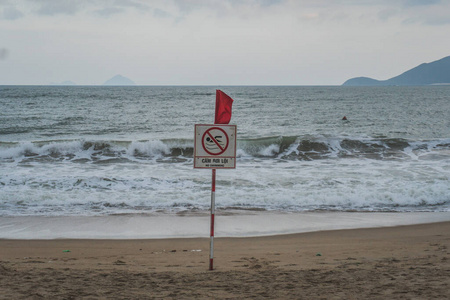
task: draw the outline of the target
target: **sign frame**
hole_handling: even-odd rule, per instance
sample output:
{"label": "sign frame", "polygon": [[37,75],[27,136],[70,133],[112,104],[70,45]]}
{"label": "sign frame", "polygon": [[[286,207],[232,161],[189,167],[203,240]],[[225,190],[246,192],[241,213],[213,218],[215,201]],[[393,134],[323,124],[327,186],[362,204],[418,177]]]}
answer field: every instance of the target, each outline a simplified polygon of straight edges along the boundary
{"label": "sign frame", "polygon": [[[194,143],[194,168],[201,169],[236,169],[236,147],[237,125],[209,124],[195,124]],[[215,136],[214,131],[216,134],[221,132],[225,134],[224,140],[220,140]],[[206,145],[206,139],[213,146],[218,146],[214,150],[208,149]],[[224,145],[223,143],[226,138],[226,142]],[[217,150],[217,154],[213,152]]]}

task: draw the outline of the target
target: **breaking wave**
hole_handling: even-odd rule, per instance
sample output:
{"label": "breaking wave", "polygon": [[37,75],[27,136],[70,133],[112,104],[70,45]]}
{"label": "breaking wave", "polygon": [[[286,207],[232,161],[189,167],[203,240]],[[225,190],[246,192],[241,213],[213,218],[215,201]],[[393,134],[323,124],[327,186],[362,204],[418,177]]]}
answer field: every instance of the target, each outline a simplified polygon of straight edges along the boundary
{"label": "breaking wave", "polygon": [[[390,138],[341,138],[280,136],[254,139],[241,139],[237,141],[237,157],[241,159],[260,159],[301,160],[307,161],[323,159],[342,158],[360,158],[381,160],[392,159],[418,158],[424,157],[441,159],[450,156],[450,139],[418,141]],[[123,161],[160,160],[171,162],[183,162],[193,158],[193,140],[185,139],[168,139],[166,140],[118,141],[88,140],[58,140],[27,142],[0,142],[0,160],[8,162],[51,161],[95,162],[102,161],[118,162]]]}

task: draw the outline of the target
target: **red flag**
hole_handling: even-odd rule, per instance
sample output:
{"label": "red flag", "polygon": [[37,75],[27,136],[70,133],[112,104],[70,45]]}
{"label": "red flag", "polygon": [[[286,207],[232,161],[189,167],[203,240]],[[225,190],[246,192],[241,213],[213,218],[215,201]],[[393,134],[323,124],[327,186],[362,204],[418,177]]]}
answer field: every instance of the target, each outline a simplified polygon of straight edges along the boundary
{"label": "red flag", "polygon": [[220,90],[216,90],[216,97],[215,116],[215,120],[214,124],[227,124],[230,122],[231,116],[232,107],[233,99],[226,94]]}

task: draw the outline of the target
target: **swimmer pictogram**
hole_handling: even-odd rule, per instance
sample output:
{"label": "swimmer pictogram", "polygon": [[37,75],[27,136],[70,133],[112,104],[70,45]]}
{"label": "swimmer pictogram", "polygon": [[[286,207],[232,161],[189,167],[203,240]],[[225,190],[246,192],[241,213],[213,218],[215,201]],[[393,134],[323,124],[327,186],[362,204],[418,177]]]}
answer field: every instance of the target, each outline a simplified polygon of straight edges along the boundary
{"label": "swimmer pictogram", "polygon": [[203,148],[208,154],[213,155],[219,155],[225,152],[227,148],[229,143],[229,139],[227,133],[223,129],[216,127],[212,127],[205,131],[202,138],[202,144]]}

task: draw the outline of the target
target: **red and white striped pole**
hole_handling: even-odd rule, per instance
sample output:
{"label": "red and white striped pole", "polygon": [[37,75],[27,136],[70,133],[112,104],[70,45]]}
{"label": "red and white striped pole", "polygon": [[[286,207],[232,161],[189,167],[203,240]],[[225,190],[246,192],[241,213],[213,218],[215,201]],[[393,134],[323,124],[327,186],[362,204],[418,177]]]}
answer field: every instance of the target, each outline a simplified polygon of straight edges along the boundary
{"label": "red and white striped pole", "polygon": [[216,169],[212,169],[212,179],[211,200],[211,217],[210,224],[211,222],[210,231],[210,259],[209,270],[213,270],[214,244],[214,228],[215,208],[215,189],[216,173]]}

